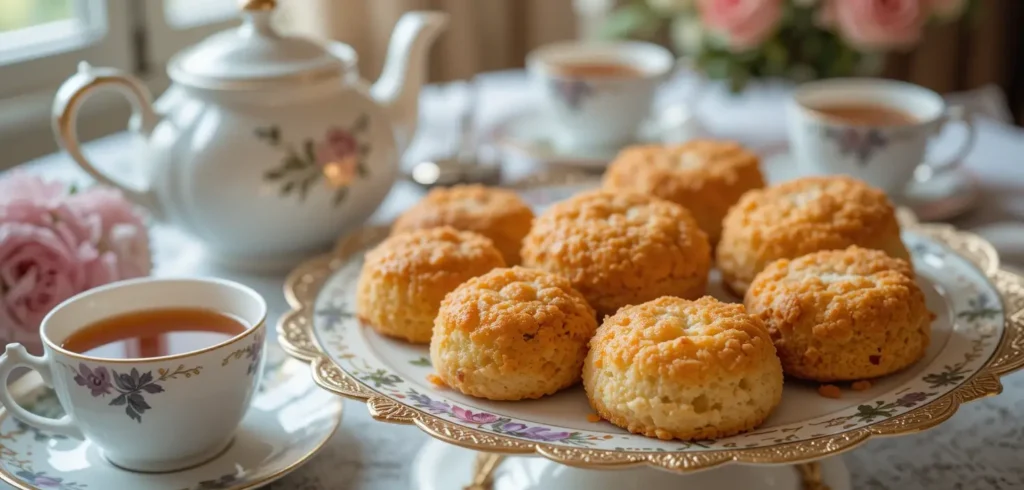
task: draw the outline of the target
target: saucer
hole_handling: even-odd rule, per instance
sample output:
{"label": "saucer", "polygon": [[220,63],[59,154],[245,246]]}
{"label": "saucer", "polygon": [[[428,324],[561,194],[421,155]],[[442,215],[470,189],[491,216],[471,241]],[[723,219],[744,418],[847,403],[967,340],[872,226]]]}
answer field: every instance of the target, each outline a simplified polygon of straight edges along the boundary
{"label": "saucer", "polygon": [[[592,149],[573,151],[562,150],[553,145],[552,136],[556,131],[554,123],[539,110],[515,114],[497,123],[490,133],[487,139],[501,151],[539,163],[559,166],[580,167],[595,170],[602,170],[616,156],[621,147],[596,147]],[[638,130],[634,143],[681,143],[707,134],[706,130],[684,105],[674,105],[663,110],[655,117],[643,123]]]}
{"label": "saucer", "polygon": [[[921,221],[941,221],[953,219],[971,210],[979,202],[980,192],[976,177],[968,170],[961,166],[948,171],[936,174],[924,181],[912,181],[907,187],[903,196],[889,196],[896,204],[910,208]],[[774,184],[803,176],[804,174],[787,151],[766,157],[761,168],[770,183]]]}
{"label": "saucer", "polygon": [[[307,365],[285,359],[278,349],[268,349],[267,365],[261,385],[230,446],[216,458],[193,468],[167,473],[140,473],[121,469],[108,462],[93,443],[38,430],[16,421],[0,407],[0,480],[23,490],[95,490],[118,489],[175,490],[240,490],[260,487],[284,476],[306,462],[326,444],[340,424],[342,412],[342,400],[318,388],[310,378]],[[53,391],[41,384],[38,375],[31,373],[11,385],[12,392],[21,394],[20,400],[27,409],[44,416],[59,416],[63,413]],[[217,409],[215,399],[209,409]]]}

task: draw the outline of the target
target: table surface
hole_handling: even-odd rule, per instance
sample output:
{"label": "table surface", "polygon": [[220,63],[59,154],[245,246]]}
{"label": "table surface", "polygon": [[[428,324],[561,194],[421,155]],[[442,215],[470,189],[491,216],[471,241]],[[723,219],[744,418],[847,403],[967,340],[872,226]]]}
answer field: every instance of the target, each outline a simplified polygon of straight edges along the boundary
{"label": "table surface", "polygon": [[[1024,371],[1004,378],[1004,394],[965,405],[952,419],[932,430],[917,435],[873,440],[842,456],[850,468],[856,489],[1024,489]],[[363,404],[346,400],[343,424],[329,445],[307,465],[266,488],[310,490],[387,490],[408,488],[411,460],[428,437],[415,427],[384,424],[372,420]],[[1016,161],[1024,152],[1024,131],[989,118],[980,118],[977,144],[964,163],[978,178],[983,190],[981,201],[973,212],[953,223],[978,232],[993,240],[1006,262],[1024,266],[1024,219],[1024,167]],[[755,147],[775,145],[784,140],[784,128],[778,122],[789,87],[781,85],[759,85],[740,96],[730,96],[717,86],[703,91],[698,108],[702,121],[715,136],[733,138]],[[233,279],[252,286],[267,298],[273,320],[287,310],[282,292],[283,274],[249,274],[219,269],[205,261],[199,245],[173,229],[156,225],[152,232],[156,275],[213,275]],[[478,79],[479,100],[486,101],[477,110],[479,126],[485,128],[527,107],[535,107],[521,73],[489,74]],[[451,88],[432,87],[423,94],[421,132],[407,156],[426,158],[445,151],[454,123],[449,108],[454,92]],[[131,139],[122,133],[85,145],[93,160],[131,172],[132,166],[143,163],[131,161]],[[398,182],[371,221],[384,223],[421,197],[423,191],[407,182]],[[55,154],[26,165],[34,171],[69,181],[86,183],[90,181],[65,155]],[[961,96],[980,111],[999,119],[1003,113],[997,93],[985,91]],[[513,174],[532,171],[525,162],[507,162]],[[943,136],[936,151],[955,145],[954,136]],[[682,88],[665,97],[681,97]]]}

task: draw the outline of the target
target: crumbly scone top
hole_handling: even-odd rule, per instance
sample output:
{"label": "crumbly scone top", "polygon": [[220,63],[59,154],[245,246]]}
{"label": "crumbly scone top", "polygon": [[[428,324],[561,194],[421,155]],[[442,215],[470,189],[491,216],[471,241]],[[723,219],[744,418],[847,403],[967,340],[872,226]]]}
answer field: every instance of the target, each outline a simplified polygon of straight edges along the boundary
{"label": "crumbly scone top", "polygon": [[[627,276],[636,281],[650,280],[662,277],[681,277],[705,273],[710,256],[710,248],[705,233],[701,231],[692,215],[683,207],[665,200],[637,193],[597,190],[579,194],[554,205],[535,221],[533,229],[524,242],[524,257],[529,256],[535,263],[556,262],[585,273],[573,278],[574,282],[616,281],[612,277]],[[639,269],[647,277],[634,276]]]}
{"label": "crumbly scone top", "polygon": [[724,303],[708,296],[693,301],[667,296],[643,304],[625,307],[606,319],[591,342],[591,349],[598,351],[595,367],[603,363],[610,363],[619,369],[633,368],[642,376],[661,376],[677,381],[694,381],[718,378],[724,372],[742,374],[762,369],[765,359],[777,355],[766,328],[759,318],[747,314],[743,305]]}
{"label": "crumbly scone top", "polygon": [[595,313],[580,293],[573,289],[568,280],[560,276],[542,271],[520,267],[494,269],[486,274],[470,279],[448,294],[442,303],[435,329],[460,330],[470,332],[470,338],[476,343],[487,343],[499,348],[506,348],[521,341],[536,341],[535,346],[558,340],[562,336],[587,339],[592,335],[596,326]]}
{"label": "crumbly scone top", "polygon": [[923,306],[924,297],[914,280],[915,275],[911,265],[905,260],[891,257],[881,251],[852,246],[842,250],[821,251],[793,259],[780,259],[772,263],[754,279],[746,294],[746,303],[770,306],[773,315],[782,323],[789,324],[797,321],[807,312],[815,311],[813,332],[816,337],[841,340],[850,338],[854,333],[854,321],[862,328],[889,329],[896,322],[913,322],[913,318],[893,317],[897,312],[901,315],[915,311],[907,308],[907,302],[912,299]]}
{"label": "crumbly scone top", "polygon": [[[621,184],[629,182],[646,182],[649,187],[679,186],[693,190],[703,188],[708,181],[734,183],[740,180],[745,173],[758,170],[759,157],[737,143],[729,141],[703,140],[694,140],[683,144],[666,146],[660,145],[640,145],[628,147],[622,151],[610,167],[605,179],[612,184]],[[673,190],[665,189],[668,193]]]}
{"label": "crumbly scone top", "polygon": [[494,225],[494,221],[509,217],[521,217],[525,219],[531,219],[533,215],[532,211],[515,192],[509,190],[475,185],[460,185],[447,188],[434,188],[418,203],[397,219],[394,226],[396,230],[452,224],[463,229],[482,230]]}
{"label": "crumbly scone top", "polygon": [[745,194],[730,213],[729,219],[740,219],[747,230],[758,226],[761,230],[782,229],[798,224],[821,224],[841,233],[858,233],[871,230],[881,224],[894,219],[894,209],[884,192],[869,186],[861,181],[845,176],[830,176],[826,177],[805,177],[760,190],[754,190]]}
{"label": "crumbly scone top", "polygon": [[479,261],[504,265],[504,261],[491,240],[473,232],[459,231],[447,226],[416,230],[390,236],[373,249],[366,253],[365,264],[379,273],[401,275],[409,275],[442,274],[457,271],[468,263],[474,263]]}

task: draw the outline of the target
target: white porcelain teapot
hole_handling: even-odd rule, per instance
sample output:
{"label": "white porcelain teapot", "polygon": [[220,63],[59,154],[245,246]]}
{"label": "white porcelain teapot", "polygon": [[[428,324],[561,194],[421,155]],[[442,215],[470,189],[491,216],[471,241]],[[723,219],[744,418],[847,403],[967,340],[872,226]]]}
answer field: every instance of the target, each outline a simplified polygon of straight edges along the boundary
{"label": "white porcelain teapot", "polygon": [[[143,82],[120,70],[83,65],[58,89],[53,109],[53,124],[59,143],[82,168],[100,182],[120,188],[129,199],[149,209],[155,217],[175,225],[202,241],[213,258],[236,268],[275,268],[290,264],[326,246],[364,222],[382,202],[397,177],[399,155],[414,134],[420,88],[425,78],[428,48],[447,23],[447,14],[435,12],[411,12],[402,17],[394,30],[382,76],[371,86],[358,76],[355,51],[345,43],[322,43],[278,34],[269,22],[276,3],[271,0],[251,0],[242,3],[243,22],[238,28],[219,33],[174,56],[167,67],[173,84],[154,105]],[[145,150],[136,163],[145,167],[146,185],[138,187],[89,163],[80,149],[76,129],[76,112],[84,101],[99,88],[116,87],[133,103],[133,114],[129,127],[146,139]]]}

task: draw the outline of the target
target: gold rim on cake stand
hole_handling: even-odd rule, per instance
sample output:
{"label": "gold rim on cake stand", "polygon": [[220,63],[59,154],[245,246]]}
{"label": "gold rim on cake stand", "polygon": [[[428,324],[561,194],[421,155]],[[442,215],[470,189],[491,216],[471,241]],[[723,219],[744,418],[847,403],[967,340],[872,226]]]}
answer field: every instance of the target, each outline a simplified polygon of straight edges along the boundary
{"label": "gold rim on cake stand", "polygon": [[905,211],[899,215],[904,229],[930,238],[946,246],[976,266],[1000,293],[1004,308],[1005,327],[996,351],[987,364],[953,391],[897,416],[841,433],[767,447],[728,449],[694,452],[635,452],[560,446],[481,431],[458,425],[426,412],[402,404],[367,388],[342,371],[317,343],[312,332],[313,304],[322,286],[348,259],[386,236],[389,228],[381,226],[365,228],[344,241],[331,253],[308,261],[291,273],[285,282],[285,295],[291,309],[278,323],[278,340],[291,356],[310,363],[313,377],[318,385],[341,396],[365,402],[372,417],[383,422],[415,425],[434,438],[469,449],[506,455],[537,454],[558,463],[577,467],[609,469],[645,465],[681,472],[705,469],[731,462],[757,464],[778,464],[808,462],[850,450],[872,437],[902,435],[929,429],[950,418],[962,403],[1001,393],[1002,386],[998,378],[1024,366],[1024,278],[1000,268],[998,256],[991,244],[975,234],[957,230],[951,226],[918,223]]}

